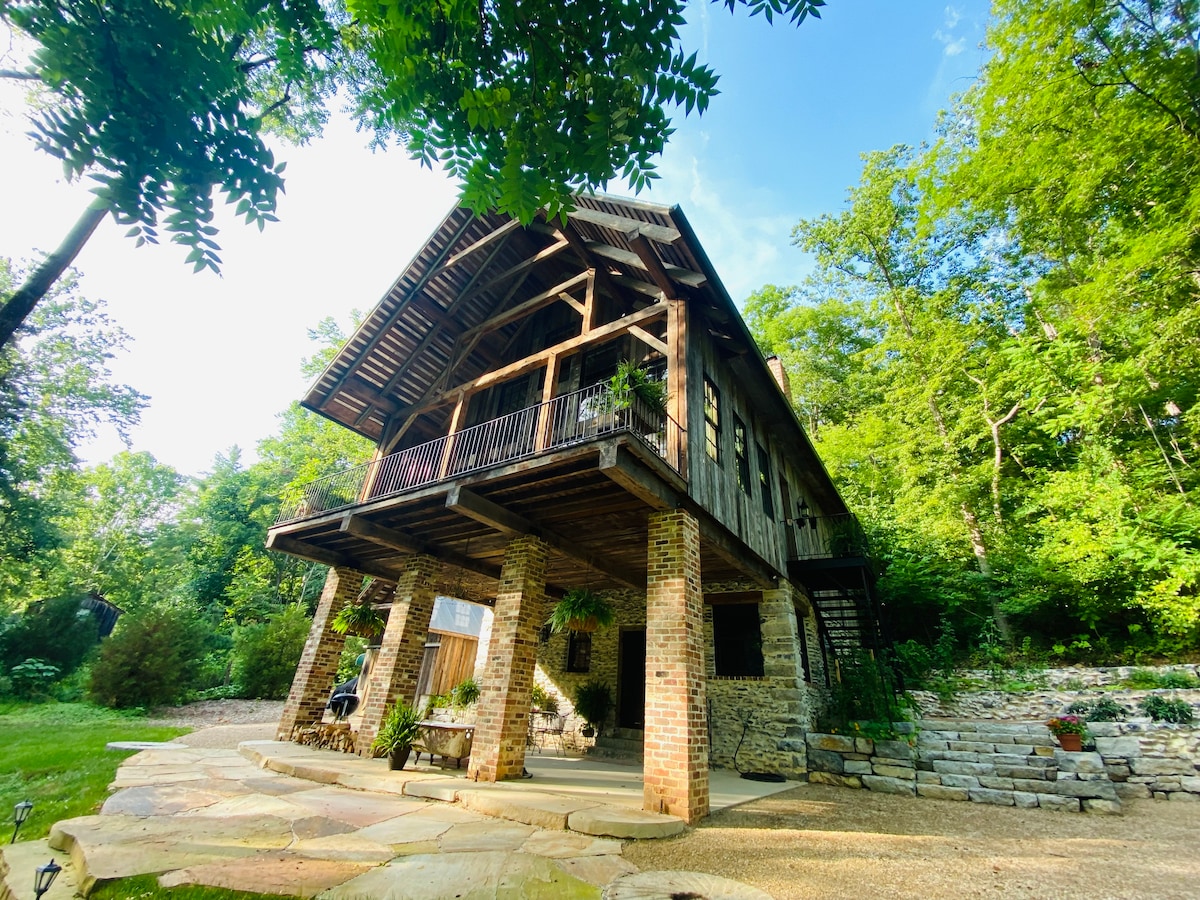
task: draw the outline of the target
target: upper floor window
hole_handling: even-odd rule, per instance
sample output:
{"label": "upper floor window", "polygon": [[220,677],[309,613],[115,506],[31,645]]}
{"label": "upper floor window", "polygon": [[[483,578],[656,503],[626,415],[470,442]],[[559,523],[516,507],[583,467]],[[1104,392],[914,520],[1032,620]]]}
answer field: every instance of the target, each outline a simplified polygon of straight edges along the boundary
{"label": "upper floor window", "polygon": [[770,466],[768,453],[761,443],[756,444],[758,463],[758,472],[761,494],[763,512],[770,519],[774,519],[775,515],[770,477]]}
{"label": "upper floor window", "polygon": [[708,456],[720,464],[720,394],[718,389],[712,381],[706,376],[703,381],[704,385],[704,392],[705,448]]}
{"label": "upper floor window", "polygon": [[738,486],[745,494],[750,495],[751,491],[750,480],[750,466],[748,452],[746,427],[743,421],[735,413],[733,420],[734,446],[737,478]]}

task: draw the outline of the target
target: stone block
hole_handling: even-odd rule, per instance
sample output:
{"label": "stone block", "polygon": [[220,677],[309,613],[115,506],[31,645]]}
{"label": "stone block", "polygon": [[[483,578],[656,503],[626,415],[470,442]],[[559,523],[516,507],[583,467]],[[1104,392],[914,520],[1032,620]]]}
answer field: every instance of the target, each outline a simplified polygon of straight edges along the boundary
{"label": "stone block", "polygon": [[981,787],[977,777],[969,775],[947,774],[940,774],[940,778],[943,785],[968,789]]}
{"label": "stone block", "polygon": [[934,770],[940,774],[981,775],[991,775],[995,773],[992,766],[980,763],[945,760],[934,761]]}
{"label": "stone block", "polygon": [[854,748],[856,752],[870,755],[874,753],[874,740],[862,737],[856,737],[854,740],[855,746]]}
{"label": "stone block", "polygon": [[1046,756],[1036,755],[1026,757],[1023,765],[1035,768],[1052,769],[1057,770],[1057,765],[1052,753]]}
{"label": "stone block", "polygon": [[914,756],[913,748],[906,742],[890,740],[877,740],[875,744],[874,752],[876,756],[897,760],[911,760]]}
{"label": "stone block", "polygon": [[1200,776],[1183,776],[1180,780],[1181,786],[1185,791],[1193,793],[1200,793]]}
{"label": "stone block", "polygon": [[1119,800],[1089,799],[1084,799],[1082,802],[1083,811],[1098,814],[1116,815],[1121,813],[1121,808]]}
{"label": "stone block", "polygon": [[636,809],[608,806],[581,809],[571,813],[566,821],[570,830],[585,834],[618,838],[645,839],[668,837],[683,831],[686,824],[677,817]]}
{"label": "stone block", "polygon": [[948,741],[936,739],[935,737],[923,735],[918,735],[918,751],[923,752],[926,750],[945,750],[949,749]]}
{"label": "stone block", "polygon": [[1048,734],[1044,735],[1038,735],[1034,734],[1022,739],[1023,744],[1032,745],[1037,753],[1039,748],[1043,748],[1054,749],[1058,747],[1056,740]]}
{"label": "stone block", "polygon": [[997,776],[1001,777],[1026,779],[1047,780],[1047,770],[1043,768],[1037,768],[1025,766],[1015,766],[995,765],[995,771]]}
{"label": "stone block", "polygon": [[1011,745],[1015,743],[1013,735],[1009,733],[985,732],[980,732],[979,739],[999,745]]}
{"label": "stone block", "polygon": [[909,781],[914,781],[916,773],[915,769],[904,767],[874,764],[873,768],[874,774],[886,777]]}
{"label": "stone block", "polygon": [[863,785],[871,791],[891,794],[912,795],[915,791],[915,781],[891,777],[875,775],[863,775],[862,779]]}
{"label": "stone block", "polygon": [[1125,781],[1131,773],[1129,765],[1115,764],[1107,764],[1106,771],[1111,781]]}
{"label": "stone block", "polygon": [[843,735],[830,735],[810,732],[806,736],[806,740],[809,747],[816,750],[843,752],[854,752],[854,739]]}
{"label": "stone block", "polygon": [[969,790],[969,796],[971,801],[985,804],[1007,806],[1015,806],[1014,791],[979,788]]}
{"label": "stone block", "polygon": [[1060,781],[1055,783],[1054,788],[1055,792],[1061,796],[1078,798],[1116,800],[1117,796],[1114,786],[1110,782],[1084,781]]}
{"label": "stone block", "polygon": [[915,764],[914,760],[906,758],[893,758],[877,754],[871,757],[872,763],[876,765],[883,765],[906,768],[915,768]]}
{"label": "stone block", "polygon": [[1152,794],[1149,788],[1143,784],[1119,783],[1114,785],[1118,798],[1124,801],[1139,800],[1148,800],[1152,799]]}
{"label": "stone block", "polygon": [[922,797],[933,799],[956,801],[969,801],[970,797],[968,789],[939,785],[918,783],[917,788],[917,794]]}
{"label": "stone block", "polygon": [[840,775],[832,773],[814,771],[809,773],[809,782],[825,784],[842,787],[861,789],[863,786],[860,776],[852,775]]}
{"label": "stone block", "polygon": [[1045,793],[1038,793],[1037,797],[1040,808],[1056,811],[1075,812],[1081,812],[1081,807],[1080,800],[1076,798],[1059,796]]}
{"label": "stone block", "polygon": [[933,760],[919,759],[915,761],[915,766],[919,771],[930,772],[934,771]]}
{"label": "stone block", "polygon": [[952,740],[948,742],[948,751],[954,753],[968,753],[974,756],[978,756],[981,751],[986,752],[992,752],[992,745],[984,745],[977,742],[972,742]]}
{"label": "stone block", "polygon": [[809,772],[827,772],[841,774],[844,770],[845,761],[840,753],[828,750],[817,749],[810,747],[807,754]]}
{"label": "stone block", "polygon": [[950,750],[943,753],[942,758],[953,761],[966,762],[979,762],[981,754],[976,751],[960,751]]}
{"label": "stone block", "polygon": [[[1107,737],[1095,735],[1096,752],[1105,757],[1116,757],[1127,758],[1141,755],[1140,743],[1138,738],[1133,736]],[[1089,728],[1094,729],[1094,724],[1089,724]]]}
{"label": "stone block", "polygon": [[1005,748],[1006,752],[1022,756],[1028,756],[1032,754],[1034,749],[1031,744],[1017,743],[1010,748],[1008,747]]}
{"label": "stone block", "polygon": [[988,776],[980,775],[979,780],[981,787],[989,789],[998,790],[1010,791],[1014,789],[1014,779],[995,776]]}
{"label": "stone block", "polygon": [[[969,733],[960,733],[959,740],[963,742],[986,743],[994,743],[990,736],[977,732]],[[1006,742],[1011,743],[1011,738],[1008,738]]]}
{"label": "stone block", "polygon": [[1022,755],[1012,754],[1005,752],[997,752],[992,757],[987,760],[995,765],[1012,766],[1024,766],[1029,757],[1027,755]]}
{"label": "stone block", "polygon": [[852,753],[846,753],[840,754],[844,757],[842,758],[847,760],[868,761],[872,758],[870,754],[854,752]]}
{"label": "stone block", "polygon": [[1043,779],[1019,778],[1012,778],[1014,790],[1018,790],[1037,793],[1053,790],[1053,783]]}
{"label": "stone block", "polygon": [[1184,760],[1160,757],[1136,757],[1129,760],[1130,770],[1139,775],[1187,775],[1191,776],[1196,774],[1195,766],[1191,762]]}
{"label": "stone block", "polygon": [[942,784],[942,776],[932,772],[918,771],[917,774],[917,780],[918,784],[933,784],[935,785]]}
{"label": "stone block", "polygon": [[872,765],[869,761],[863,760],[846,760],[844,763],[844,773],[857,775],[872,774],[873,770]]}
{"label": "stone block", "polygon": [[1088,729],[1095,738],[1115,738],[1121,735],[1122,726],[1118,723],[1114,722],[1088,722]]}
{"label": "stone block", "polygon": [[1014,805],[1019,808],[1036,808],[1039,804],[1038,798],[1036,792],[1014,791],[1013,795],[1014,799]]}
{"label": "stone block", "polygon": [[1034,757],[1043,757],[1052,758],[1054,754],[1055,750],[1054,746],[1046,745],[1034,746]]}
{"label": "stone block", "polygon": [[1198,798],[1195,794],[1184,792],[1176,792],[1170,794],[1170,800],[1173,801],[1198,802]]}
{"label": "stone block", "polygon": [[1055,753],[1055,758],[1060,772],[1069,772],[1087,774],[1104,773],[1104,763],[1100,754],[1093,752],[1069,752],[1060,750]]}
{"label": "stone block", "polygon": [[910,735],[914,734],[916,731],[916,727],[915,723],[907,721],[901,722],[893,722],[892,725],[894,730],[897,734]]}

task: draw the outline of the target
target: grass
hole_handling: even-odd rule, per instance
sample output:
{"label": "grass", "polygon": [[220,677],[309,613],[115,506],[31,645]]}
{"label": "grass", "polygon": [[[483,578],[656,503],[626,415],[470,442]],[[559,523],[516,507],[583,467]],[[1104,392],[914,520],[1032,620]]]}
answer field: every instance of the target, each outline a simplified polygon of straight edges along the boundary
{"label": "grass", "polygon": [[[18,836],[22,840],[46,837],[53,822],[96,812],[106,796],[118,765],[132,753],[105,750],[107,742],[122,740],[161,741],[186,733],[187,729],[147,726],[137,716],[78,703],[17,704],[0,702],[0,822],[11,828],[11,811],[17,802],[28,799],[35,805]],[[12,834],[0,825],[0,838],[9,839]]]}
{"label": "grass", "polygon": [[258,900],[267,896],[274,900],[288,900],[280,895],[267,895],[230,890],[213,887],[189,885],[167,888],[159,887],[156,875],[145,875],[109,882],[96,888],[90,896],[91,900],[158,900],[163,897],[172,900]]}

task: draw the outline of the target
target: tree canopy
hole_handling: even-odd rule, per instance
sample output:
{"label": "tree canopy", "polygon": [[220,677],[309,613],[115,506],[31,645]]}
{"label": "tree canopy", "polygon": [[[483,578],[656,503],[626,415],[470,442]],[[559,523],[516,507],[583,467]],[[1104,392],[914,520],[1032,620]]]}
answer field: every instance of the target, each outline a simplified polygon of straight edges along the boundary
{"label": "tree canopy", "polygon": [[1200,518],[1194,499],[1200,450],[1196,365],[1200,357],[1200,256],[1197,196],[1200,4],[1126,0],[1074,0],[1053,4],[1000,0],[989,36],[990,59],[977,82],[945,116],[933,148],[870,154],[845,211],[799,223],[794,240],[817,257],[817,273],[802,289],[765,289],[750,300],[747,313],[761,343],[792,361],[797,401],[834,476],[876,533],[887,565],[881,585],[905,636],[931,631],[944,613],[964,635],[1012,620],[1014,631],[1062,647],[1162,652],[1195,646],[1200,634]]}
{"label": "tree canopy", "polygon": [[[0,345],[4,344],[109,212],[140,242],[157,240],[161,228],[190,250],[187,259],[198,270],[220,266],[213,221],[213,191],[219,189],[247,221],[261,226],[274,218],[284,170],[263,139],[268,130],[301,141],[318,132],[326,116],[326,102],[338,87],[380,147],[396,138],[423,163],[443,165],[462,182],[462,201],[478,212],[493,208],[529,222],[540,210],[561,213],[575,191],[594,189],[621,175],[640,191],[654,175],[654,161],[671,133],[666,107],[703,111],[717,92],[717,75],[680,46],[683,0],[481,3],[448,0],[433,4],[320,3],[313,0],[107,0],[81,4],[62,0],[1,0],[0,19],[35,43],[26,70],[4,74],[34,80],[44,89],[34,133],[38,147],[62,159],[68,177],[91,176],[97,199],[60,247],[0,309]],[[799,22],[817,15],[826,0],[719,0],[732,11],[740,6],[771,21],[777,15]]]}

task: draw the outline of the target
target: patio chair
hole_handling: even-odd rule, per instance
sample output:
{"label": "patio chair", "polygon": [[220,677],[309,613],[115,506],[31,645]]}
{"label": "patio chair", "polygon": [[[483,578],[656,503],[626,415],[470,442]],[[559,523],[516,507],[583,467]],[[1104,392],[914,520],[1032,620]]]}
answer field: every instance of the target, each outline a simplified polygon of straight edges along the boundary
{"label": "patio chair", "polygon": [[564,716],[558,714],[538,711],[530,714],[530,734],[539,754],[548,741],[557,743],[561,754],[566,752],[563,735],[566,720]]}

